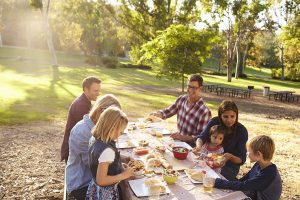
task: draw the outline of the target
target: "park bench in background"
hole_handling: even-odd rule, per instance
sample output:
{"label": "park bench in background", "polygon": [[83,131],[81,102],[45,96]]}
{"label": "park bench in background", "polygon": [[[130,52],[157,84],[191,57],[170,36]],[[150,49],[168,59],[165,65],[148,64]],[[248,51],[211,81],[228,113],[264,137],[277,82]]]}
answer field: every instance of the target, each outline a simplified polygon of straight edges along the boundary
{"label": "park bench in background", "polygon": [[269,99],[270,101],[272,96],[274,99],[275,100],[277,100],[278,97],[278,93],[276,92],[270,91],[268,95],[269,97]]}
{"label": "park bench in background", "polygon": [[250,98],[252,90],[254,89],[254,86],[248,86],[248,89],[243,89],[230,87],[212,84],[204,84],[203,87],[203,91],[206,92],[213,92],[217,94],[218,95],[222,95],[234,97],[238,97],[246,99],[246,98]]}
{"label": "park bench in background", "polygon": [[287,101],[289,102],[293,101],[291,102],[297,101],[298,102],[300,98],[300,95],[295,94],[297,95],[295,95],[293,94],[289,96],[288,97]]}
{"label": "park bench in background", "polygon": [[291,102],[297,101],[298,102],[300,98],[300,95],[294,94],[293,93],[295,92],[289,91],[270,91],[268,95],[269,96],[269,100],[271,100],[273,96],[273,99],[277,101],[277,100]]}
{"label": "park bench in background", "polygon": [[216,90],[217,95],[225,95],[233,97],[238,97],[246,99],[246,98],[250,98],[251,94],[251,90],[235,88],[228,87],[218,86]]}

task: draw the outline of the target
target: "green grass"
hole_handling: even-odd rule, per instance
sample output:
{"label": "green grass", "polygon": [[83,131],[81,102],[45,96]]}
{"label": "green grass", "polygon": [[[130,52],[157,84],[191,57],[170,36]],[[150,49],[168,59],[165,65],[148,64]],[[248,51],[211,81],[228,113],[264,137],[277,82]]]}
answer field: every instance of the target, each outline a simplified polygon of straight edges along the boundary
{"label": "green grass", "polygon": [[[58,53],[60,81],[52,81],[52,70],[50,66],[50,60],[48,51],[36,50],[30,50],[10,48],[0,48],[0,120],[0,124],[13,124],[39,120],[66,119],[68,108],[73,99],[77,96],[81,94],[82,90],[80,85],[83,78],[89,75],[94,75],[99,77],[103,80],[101,94],[114,93],[120,100],[124,110],[131,118],[141,117],[148,113],[158,109],[164,108],[174,102],[179,93],[174,91],[181,89],[181,85],[180,81],[171,81],[167,79],[156,79],[155,74],[151,71],[125,68],[113,69],[86,67],[84,56],[74,54]],[[226,76],[213,76],[204,74],[203,76],[206,83],[215,83],[237,87],[244,88],[248,85],[254,85],[256,89],[262,89],[262,86],[267,85],[271,87],[271,90],[292,90],[300,93],[300,83],[284,82],[275,80],[256,78],[253,76],[247,79],[232,79],[232,83],[228,83]],[[218,102],[206,102],[214,112],[218,105]],[[254,71],[258,75],[263,74],[262,72]]]}

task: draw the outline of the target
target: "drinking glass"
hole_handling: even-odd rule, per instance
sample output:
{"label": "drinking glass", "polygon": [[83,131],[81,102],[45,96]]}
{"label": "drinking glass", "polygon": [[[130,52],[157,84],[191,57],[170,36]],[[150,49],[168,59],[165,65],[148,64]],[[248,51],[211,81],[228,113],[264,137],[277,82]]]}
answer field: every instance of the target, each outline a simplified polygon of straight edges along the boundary
{"label": "drinking glass", "polygon": [[157,186],[156,185],[149,187],[149,200],[159,200],[160,195],[161,191],[161,186]]}
{"label": "drinking glass", "polygon": [[203,178],[203,190],[206,192],[212,192],[213,190],[214,182],[214,178],[211,177],[206,174]]}

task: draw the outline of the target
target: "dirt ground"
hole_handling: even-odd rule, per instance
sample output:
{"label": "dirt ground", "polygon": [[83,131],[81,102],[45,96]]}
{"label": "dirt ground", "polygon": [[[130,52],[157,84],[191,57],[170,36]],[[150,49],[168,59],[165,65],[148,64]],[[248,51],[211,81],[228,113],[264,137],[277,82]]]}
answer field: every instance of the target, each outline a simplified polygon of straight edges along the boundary
{"label": "dirt ground", "polygon": [[[64,167],[64,163],[59,160],[60,147],[63,137],[64,121],[52,121],[48,122],[36,122],[22,125],[4,126],[0,126],[0,199],[63,199]],[[300,136],[300,102],[296,103],[282,103],[267,99],[258,94],[248,99],[243,99],[235,98],[239,108],[239,121],[245,125],[249,132],[249,137],[259,134],[266,134],[272,136],[276,144],[276,154],[274,158],[274,162],[278,166],[283,182],[283,193],[281,199],[300,199]],[[203,93],[204,99],[219,102],[225,98],[207,93]],[[249,161],[242,167],[241,174],[247,171],[251,167]]]}

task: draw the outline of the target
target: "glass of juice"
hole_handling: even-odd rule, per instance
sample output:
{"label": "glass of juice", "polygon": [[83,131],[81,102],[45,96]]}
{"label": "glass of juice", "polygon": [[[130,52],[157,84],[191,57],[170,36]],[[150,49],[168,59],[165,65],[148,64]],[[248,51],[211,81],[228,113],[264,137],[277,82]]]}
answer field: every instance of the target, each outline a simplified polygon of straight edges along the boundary
{"label": "glass of juice", "polygon": [[203,190],[206,192],[212,192],[213,190],[214,182],[214,178],[211,177],[206,174],[204,174],[203,181]]}

